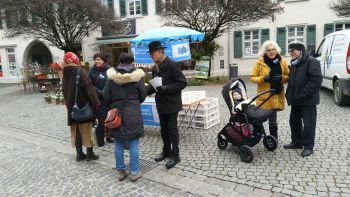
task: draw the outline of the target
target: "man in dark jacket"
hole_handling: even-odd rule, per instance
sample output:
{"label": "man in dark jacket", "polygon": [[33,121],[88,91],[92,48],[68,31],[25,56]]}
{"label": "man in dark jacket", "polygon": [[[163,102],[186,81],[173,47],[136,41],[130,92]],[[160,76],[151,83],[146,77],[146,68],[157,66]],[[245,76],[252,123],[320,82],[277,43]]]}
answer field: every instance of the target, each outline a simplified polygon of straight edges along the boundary
{"label": "man in dark jacket", "polygon": [[304,149],[301,153],[301,157],[306,157],[312,154],[314,145],[317,114],[316,104],[317,106],[320,101],[319,91],[322,81],[322,76],[320,68],[320,63],[314,58],[305,52],[305,48],[303,44],[299,42],[293,42],[289,44],[288,51],[292,58],[291,65],[290,76],[286,92],[286,98],[289,106],[291,105],[290,123],[291,131],[291,135],[292,143],[283,145],[285,149]]}
{"label": "man in dark jacket", "polygon": [[155,88],[149,84],[147,92],[148,95],[156,93],[155,98],[157,110],[159,115],[161,130],[161,134],[164,145],[163,146],[163,151],[154,160],[158,162],[170,157],[166,165],[168,169],[172,168],[180,161],[179,152],[179,134],[177,126],[177,122],[178,112],[182,110],[181,90],[185,88],[187,84],[186,79],[177,63],[168,58],[164,53],[164,48],[159,41],[153,41],[148,46],[150,55],[156,64],[153,69],[152,74],[152,78],[157,77],[162,77],[162,85]]}

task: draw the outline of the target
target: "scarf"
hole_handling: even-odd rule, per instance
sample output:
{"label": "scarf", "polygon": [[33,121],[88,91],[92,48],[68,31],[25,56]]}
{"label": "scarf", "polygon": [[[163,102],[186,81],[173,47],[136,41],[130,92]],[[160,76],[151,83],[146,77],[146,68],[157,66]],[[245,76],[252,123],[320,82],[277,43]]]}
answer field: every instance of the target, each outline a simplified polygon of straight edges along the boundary
{"label": "scarf", "polygon": [[[272,78],[273,76],[278,75],[282,75],[282,68],[280,64],[281,59],[280,55],[278,55],[274,58],[276,59],[271,59],[265,55],[264,56],[264,62],[269,66],[270,70],[270,71],[269,75],[272,80]],[[277,94],[281,92],[283,86],[281,81],[277,82],[276,81],[272,81],[270,82],[271,86],[271,89],[276,89],[277,93]]]}

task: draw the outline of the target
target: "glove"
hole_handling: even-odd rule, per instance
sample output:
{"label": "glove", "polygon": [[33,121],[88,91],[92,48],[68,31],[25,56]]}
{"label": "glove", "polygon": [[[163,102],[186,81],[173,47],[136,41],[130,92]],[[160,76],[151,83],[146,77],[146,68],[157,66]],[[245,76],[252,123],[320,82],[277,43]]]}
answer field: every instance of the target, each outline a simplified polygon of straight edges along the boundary
{"label": "glove", "polygon": [[156,88],[158,92],[162,93],[166,92],[166,86],[159,86]]}
{"label": "glove", "polygon": [[264,76],[263,80],[266,82],[271,82],[271,80],[270,76]]}
{"label": "glove", "polygon": [[276,74],[278,75],[274,75],[271,80],[274,82],[280,82],[282,79],[282,75]]}

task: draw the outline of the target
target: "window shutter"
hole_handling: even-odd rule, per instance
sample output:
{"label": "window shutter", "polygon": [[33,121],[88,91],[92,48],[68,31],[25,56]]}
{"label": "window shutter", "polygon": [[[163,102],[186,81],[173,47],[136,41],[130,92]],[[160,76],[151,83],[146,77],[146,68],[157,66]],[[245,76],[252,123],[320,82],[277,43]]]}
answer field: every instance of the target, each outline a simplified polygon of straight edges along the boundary
{"label": "window shutter", "polygon": [[324,27],[324,36],[328,35],[329,34],[334,32],[334,24],[332,23],[328,23],[330,24],[325,24]]}
{"label": "window shutter", "polygon": [[242,32],[240,31],[235,31],[234,34],[234,58],[242,58]]}
{"label": "window shutter", "polygon": [[277,34],[276,39],[277,37],[277,43],[281,49],[281,55],[285,55],[286,51],[286,28],[284,27],[277,27]]}
{"label": "window shutter", "polygon": [[119,0],[120,10],[120,16],[122,17],[126,17],[126,0]]}
{"label": "window shutter", "polygon": [[316,40],[316,25],[308,25],[307,28],[307,38],[306,42],[307,46],[306,45],[307,51],[310,51],[315,50]]}
{"label": "window shutter", "polygon": [[148,15],[148,4],[147,0],[143,0],[141,1],[142,15],[146,16],[144,15]]}
{"label": "window shutter", "polygon": [[270,39],[269,34],[269,29],[262,29],[261,32],[261,44],[262,44],[266,41]]}
{"label": "window shutter", "polygon": [[162,12],[162,0],[155,0],[155,4],[156,8],[155,6],[156,14],[161,14]]}

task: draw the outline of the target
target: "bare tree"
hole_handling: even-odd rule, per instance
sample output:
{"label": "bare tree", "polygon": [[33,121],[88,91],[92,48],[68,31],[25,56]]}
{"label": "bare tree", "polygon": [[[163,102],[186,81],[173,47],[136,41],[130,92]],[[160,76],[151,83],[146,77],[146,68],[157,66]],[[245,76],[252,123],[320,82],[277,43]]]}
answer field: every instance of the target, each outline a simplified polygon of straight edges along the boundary
{"label": "bare tree", "polygon": [[24,35],[33,36],[45,40],[59,48],[65,51],[70,51],[77,52],[81,45],[83,38],[87,36],[93,31],[101,27],[106,26],[117,29],[118,25],[116,22],[113,11],[102,5],[100,0],[0,0],[0,9],[5,11],[6,30],[6,37],[14,37]]}
{"label": "bare tree", "polygon": [[217,45],[215,44],[214,39],[218,38],[224,33],[229,31],[230,29],[251,23],[256,22],[260,19],[269,18],[275,14],[283,11],[283,9],[280,5],[281,0],[171,0],[173,1],[167,0],[165,6],[163,6],[161,18],[165,25],[190,28],[205,33],[205,39],[203,42],[203,50],[206,55],[211,55],[217,49]]}
{"label": "bare tree", "polygon": [[338,1],[334,1],[330,3],[330,7],[338,16],[343,17],[350,17],[350,0],[336,0]]}

